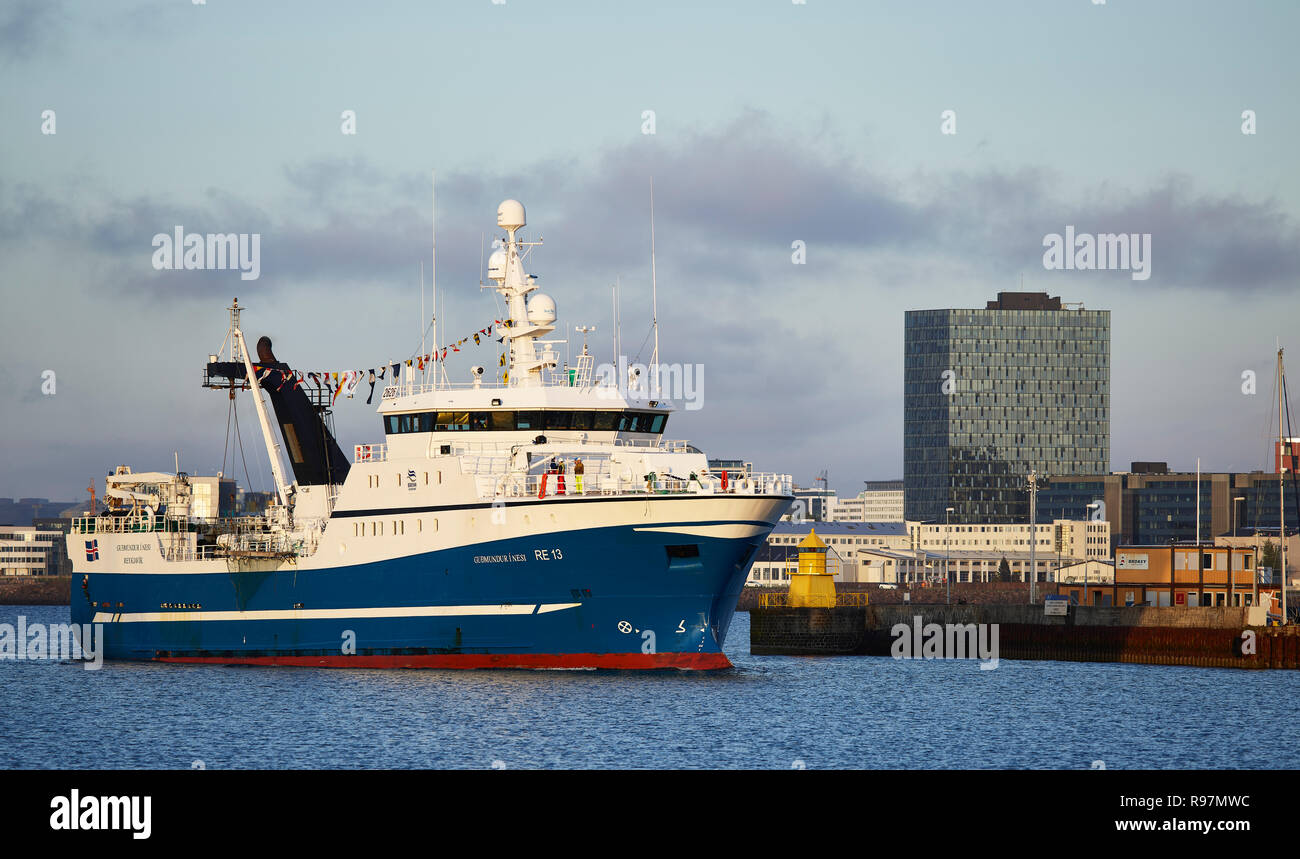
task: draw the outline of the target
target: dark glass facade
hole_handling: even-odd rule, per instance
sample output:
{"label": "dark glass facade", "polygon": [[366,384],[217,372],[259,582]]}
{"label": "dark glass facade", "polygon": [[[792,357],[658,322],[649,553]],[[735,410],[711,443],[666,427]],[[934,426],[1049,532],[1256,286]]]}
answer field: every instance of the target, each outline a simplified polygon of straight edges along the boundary
{"label": "dark glass facade", "polygon": [[[1197,475],[1185,472],[1151,474],[1134,472],[1095,477],[1081,476],[1054,476],[1038,493],[1038,521],[1045,524],[1061,518],[1076,519],[1094,515],[1087,505],[1099,500],[1105,503],[1102,511],[1111,525],[1112,544],[1129,545],[1165,545],[1171,542],[1193,542],[1197,535]],[[1257,530],[1276,532],[1279,520],[1277,475],[1260,472],[1242,473],[1203,472],[1200,484],[1200,535],[1203,541],[1234,532],[1248,537]],[[1288,494],[1288,531],[1292,531],[1300,518],[1300,499]]]}
{"label": "dark glass facade", "polygon": [[1095,480],[1053,479],[1040,488],[1038,499],[1038,523],[1050,523],[1057,519],[1067,519],[1074,520],[1093,517],[1093,511],[1089,509],[1089,505],[1099,501],[1104,502],[1106,495],[1106,480],[1101,477]]}
{"label": "dark glass facade", "polygon": [[[1197,531],[1197,484],[1194,478],[1181,481],[1166,481],[1149,485],[1132,493],[1135,525],[1132,541],[1138,545],[1161,545],[1187,539],[1189,534],[1193,540]],[[1200,491],[1200,533],[1204,539],[1212,539],[1212,488],[1210,482],[1202,480]]]}
{"label": "dark glass facade", "polygon": [[905,519],[943,521],[946,506],[955,508],[950,521],[968,523],[1027,523],[1029,511],[1026,477],[1031,467],[1046,475],[1103,475],[1109,470],[1110,342],[1109,311],[1042,309],[951,309],[906,312],[904,370],[904,455]]}

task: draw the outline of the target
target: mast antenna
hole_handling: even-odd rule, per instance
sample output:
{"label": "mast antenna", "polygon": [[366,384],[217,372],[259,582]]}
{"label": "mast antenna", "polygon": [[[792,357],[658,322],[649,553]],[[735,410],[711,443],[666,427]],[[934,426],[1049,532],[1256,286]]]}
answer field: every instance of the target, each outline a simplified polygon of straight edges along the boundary
{"label": "mast antenna", "polygon": [[[429,290],[433,300],[433,347],[438,349],[438,180],[438,170],[429,170],[429,231],[432,242],[429,253]],[[434,365],[433,376],[433,386],[438,386],[438,368]],[[425,362],[425,381],[428,381],[429,364]],[[420,352],[422,356],[427,351],[421,345]],[[420,295],[424,295],[424,287],[420,286]],[[436,366],[440,361],[433,361]]]}
{"label": "mast antenna", "polygon": [[659,337],[657,323],[657,284],[655,258],[654,200],[653,183],[653,177],[650,176],[650,214],[652,277],[652,324],[654,335],[654,345],[650,371],[656,397],[658,392]]}
{"label": "mast antenna", "polygon": [[[423,265],[421,260],[420,265],[420,288],[421,308],[420,315],[421,335],[420,354],[427,354],[425,333],[427,328],[423,321],[424,313],[424,288]],[[427,381],[427,369],[423,371],[423,381]]]}
{"label": "mast antenna", "polygon": [[621,323],[619,301],[619,290],[621,281],[621,277],[616,277],[616,282],[613,288],[614,318],[614,330],[613,334],[614,342],[614,354],[613,359],[616,365],[622,355],[621,344]]}

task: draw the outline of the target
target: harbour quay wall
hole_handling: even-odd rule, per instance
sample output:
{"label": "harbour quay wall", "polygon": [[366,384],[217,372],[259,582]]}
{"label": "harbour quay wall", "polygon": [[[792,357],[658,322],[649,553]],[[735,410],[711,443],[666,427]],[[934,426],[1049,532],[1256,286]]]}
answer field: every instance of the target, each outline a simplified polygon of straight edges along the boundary
{"label": "harbour quay wall", "polygon": [[757,655],[859,655],[868,653],[871,634],[866,621],[867,607],[844,607],[830,608],[755,608],[750,611],[750,652]]}
{"label": "harbour quay wall", "polygon": [[[873,583],[836,583],[837,593],[867,593],[871,604],[931,605],[945,603],[947,595],[942,585],[927,587],[913,586],[909,589],[906,585],[886,587]],[[1027,582],[952,583],[951,598],[952,603],[966,602],[972,604],[1028,604],[1031,586]],[[745,587],[740,594],[737,611],[749,611],[761,604],[762,595],[768,593],[784,593],[788,591],[787,584],[776,587]],[[1057,584],[1039,582],[1036,588],[1040,600],[1043,595],[1057,594]]]}
{"label": "harbour quay wall", "polygon": [[0,576],[0,605],[68,605],[70,600],[71,575],[41,575],[39,576]]}
{"label": "harbour quay wall", "polygon": [[1113,662],[1235,668],[1300,668],[1300,629],[1250,626],[1259,617],[1246,608],[1123,607],[1119,608],[1069,606],[1066,616],[1045,616],[1042,604],[1034,605],[869,605],[864,607],[808,608],[754,608],[751,612],[751,653],[758,655],[892,655],[898,623],[913,631],[919,621],[923,631],[927,624],[997,627],[997,657],[1007,659]]}

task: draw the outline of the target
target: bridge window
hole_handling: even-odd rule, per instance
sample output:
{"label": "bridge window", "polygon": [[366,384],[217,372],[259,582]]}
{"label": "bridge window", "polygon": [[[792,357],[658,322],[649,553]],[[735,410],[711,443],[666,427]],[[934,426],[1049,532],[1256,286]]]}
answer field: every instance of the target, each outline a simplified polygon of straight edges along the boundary
{"label": "bridge window", "polygon": [[648,412],[628,412],[621,416],[619,430],[627,432],[652,433],[662,432],[666,419],[666,415]]}
{"label": "bridge window", "polygon": [[470,429],[470,416],[468,412],[437,412],[434,427],[434,431],[462,431]]}
{"label": "bridge window", "polygon": [[444,411],[388,415],[382,418],[386,434],[437,432],[521,431],[525,432],[554,431],[609,431],[651,433],[662,433],[668,416],[661,413],[630,411],[624,412],[608,410],[594,411],[526,411],[492,410],[488,411]]}

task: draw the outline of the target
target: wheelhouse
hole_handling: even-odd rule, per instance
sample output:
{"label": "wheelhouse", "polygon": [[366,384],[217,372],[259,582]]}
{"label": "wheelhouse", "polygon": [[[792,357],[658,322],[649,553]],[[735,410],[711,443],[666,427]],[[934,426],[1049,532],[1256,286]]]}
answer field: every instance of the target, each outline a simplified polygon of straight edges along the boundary
{"label": "wheelhouse", "polygon": [[388,435],[431,432],[556,431],[619,432],[662,434],[669,414],[660,411],[608,410],[464,410],[428,411],[383,415],[384,430]]}

